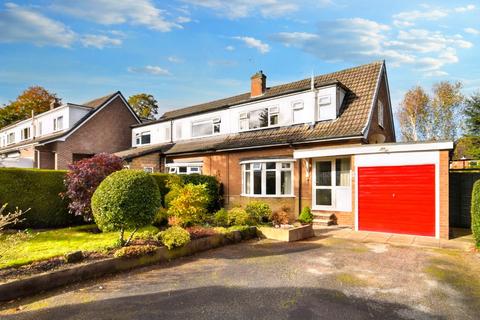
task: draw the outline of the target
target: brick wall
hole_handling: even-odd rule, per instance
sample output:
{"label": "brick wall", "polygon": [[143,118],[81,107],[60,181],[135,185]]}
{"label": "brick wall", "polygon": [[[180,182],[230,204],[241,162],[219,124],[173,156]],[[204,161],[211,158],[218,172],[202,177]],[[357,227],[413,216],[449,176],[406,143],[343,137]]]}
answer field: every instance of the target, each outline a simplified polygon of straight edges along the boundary
{"label": "brick wall", "polygon": [[[125,105],[120,97],[118,97],[110,103],[89,120],[80,127],[70,136],[63,142],[54,142],[41,149],[45,152],[53,152],[57,153],[57,169],[67,169],[69,164],[73,161],[73,154],[93,154],[105,152],[112,153],[127,149],[131,146],[131,132],[130,125],[137,123],[134,117]],[[44,166],[41,161],[42,168],[46,168]],[[53,166],[49,168],[53,169]]]}
{"label": "brick wall", "polygon": [[154,153],[150,154],[139,157],[132,159],[129,163],[131,169],[135,169],[142,170],[147,167],[149,167],[153,168],[154,172],[163,172],[163,166],[161,166],[161,158],[159,154],[157,153]]}
{"label": "brick wall", "polygon": [[440,205],[440,239],[449,239],[449,151],[440,151],[439,154],[440,159],[439,164],[439,173],[440,195],[439,199]]}

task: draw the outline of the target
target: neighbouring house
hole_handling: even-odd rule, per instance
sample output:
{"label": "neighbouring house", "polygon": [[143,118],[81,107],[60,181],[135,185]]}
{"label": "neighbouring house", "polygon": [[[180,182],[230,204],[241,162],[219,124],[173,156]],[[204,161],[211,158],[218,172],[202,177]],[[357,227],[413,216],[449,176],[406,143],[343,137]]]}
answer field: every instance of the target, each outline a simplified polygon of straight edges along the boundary
{"label": "neighbouring house", "polygon": [[0,167],[13,167],[51,169],[67,169],[69,163],[103,152],[113,153],[130,147],[131,125],[138,124],[140,120],[119,91],[112,94],[90,101],[80,105],[69,103],[42,113],[0,129]]}
{"label": "neighbouring house", "polygon": [[289,208],[292,216],[296,217],[302,208],[308,206],[312,208],[316,223],[349,225],[356,230],[380,231],[448,238],[448,173],[449,151],[454,145],[450,142],[403,144],[396,141],[386,68],[384,61],[357,67],[272,87],[267,87],[266,76],[260,71],[251,77],[251,92],[164,113],[158,120],[147,123],[137,124],[132,127],[132,148],[116,153],[127,161],[130,168],[154,172],[185,174],[201,173],[216,176],[224,187],[225,207],[230,207],[258,199],[268,202],[274,210],[284,207]]}

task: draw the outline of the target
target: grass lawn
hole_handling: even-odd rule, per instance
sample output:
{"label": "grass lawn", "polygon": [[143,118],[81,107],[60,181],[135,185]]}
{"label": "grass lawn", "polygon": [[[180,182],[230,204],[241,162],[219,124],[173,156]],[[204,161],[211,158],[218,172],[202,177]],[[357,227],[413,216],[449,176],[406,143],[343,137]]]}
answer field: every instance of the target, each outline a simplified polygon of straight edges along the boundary
{"label": "grass lawn", "polygon": [[[79,250],[86,251],[104,252],[111,248],[115,247],[118,240],[119,232],[94,233],[95,226],[90,225],[36,232],[35,229],[27,234],[22,232],[14,235],[0,234],[0,268],[18,266],[63,255],[70,252]],[[150,226],[139,230],[140,236],[147,233],[154,234],[159,231],[156,227]],[[127,232],[126,237],[130,236]]]}

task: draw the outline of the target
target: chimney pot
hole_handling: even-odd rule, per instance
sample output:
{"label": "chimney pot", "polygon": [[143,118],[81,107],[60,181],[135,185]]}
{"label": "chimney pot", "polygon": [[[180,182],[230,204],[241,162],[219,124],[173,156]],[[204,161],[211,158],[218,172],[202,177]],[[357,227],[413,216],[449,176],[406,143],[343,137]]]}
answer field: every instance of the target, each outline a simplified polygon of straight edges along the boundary
{"label": "chimney pot", "polygon": [[254,74],[251,78],[251,97],[255,97],[260,96],[264,94],[266,90],[266,76],[260,69],[260,71]]}

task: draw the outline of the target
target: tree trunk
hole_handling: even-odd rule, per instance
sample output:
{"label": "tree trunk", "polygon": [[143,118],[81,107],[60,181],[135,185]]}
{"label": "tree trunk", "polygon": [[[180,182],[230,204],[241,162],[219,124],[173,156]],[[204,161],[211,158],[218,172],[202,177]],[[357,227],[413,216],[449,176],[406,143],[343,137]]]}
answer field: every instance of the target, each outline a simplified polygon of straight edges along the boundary
{"label": "tree trunk", "polygon": [[120,230],[120,234],[119,238],[120,246],[122,246],[123,248],[124,244],[124,229],[123,226]]}
{"label": "tree trunk", "polygon": [[127,240],[125,244],[126,247],[130,242],[132,240],[133,236],[136,232],[138,229],[139,228],[135,228]]}

